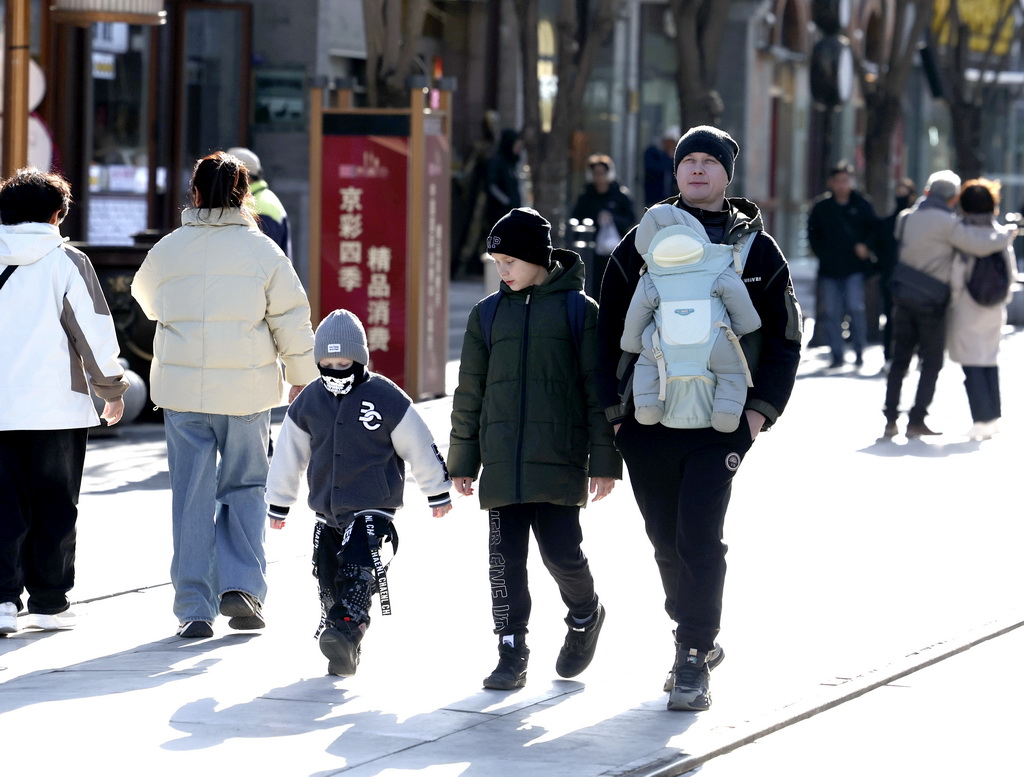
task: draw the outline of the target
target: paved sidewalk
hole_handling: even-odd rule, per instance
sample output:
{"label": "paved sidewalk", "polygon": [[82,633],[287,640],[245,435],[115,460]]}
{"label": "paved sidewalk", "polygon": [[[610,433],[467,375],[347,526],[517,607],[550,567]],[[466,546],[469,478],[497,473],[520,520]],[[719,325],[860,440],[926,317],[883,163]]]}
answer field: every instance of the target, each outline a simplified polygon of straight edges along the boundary
{"label": "paved sidewalk", "polygon": [[[714,676],[714,709],[700,714],[667,712],[660,686],[671,661],[671,626],[661,609],[659,580],[627,482],[584,514],[585,545],[609,616],[594,665],[576,680],[560,680],[552,669],[565,630],[556,590],[535,556],[532,560],[531,666],[527,687],[515,693],[482,691],[479,683],[497,658],[488,620],[486,524],[473,500],[460,498],[448,518],[433,521],[419,492],[410,484],[400,521],[402,548],[389,574],[395,615],[373,619],[358,675],[348,679],[330,677],[312,635],[319,613],[309,563],[311,522],[296,514],[283,531],[268,531],[268,628],[260,633],[231,632],[221,618],[211,640],[177,640],[169,584],[168,480],[161,427],[134,427],[90,444],[81,508],[74,632],[20,633],[0,642],[0,728],[4,733],[4,768],[44,775],[99,772],[112,775],[214,774],[469,777],[595,777],[672,774],[672,759],[718,755],[701,768],[709,775],[964,775],[1021,774],[1009,745],[1021,723],[1019,658],[1024,630],[1011,630],[917,673],[906,670],[1024,620],[1020,470],[1024,449],[1024,332],[1007,336],[1003,354],[1004,433],[989,442],[971,442],[950,432],[970,425],[958,366],[946,366],[931,421],[948,433],[930,441],[881,440],[881,355],[874,347],[863,370],[828,371],[825,351],[807,353],[790,408],[777,428],[759,438],[737,483],[727,526],[730,567],[722,638],[729,656]],[[450,397],[418,405],[443,448],[446,441]],[[833,709],[831,702],[897,674],[881,687]],[[765,732],[818,710],[822,712],[775,733]],[[726,755],[733,743],[756,742]]]}

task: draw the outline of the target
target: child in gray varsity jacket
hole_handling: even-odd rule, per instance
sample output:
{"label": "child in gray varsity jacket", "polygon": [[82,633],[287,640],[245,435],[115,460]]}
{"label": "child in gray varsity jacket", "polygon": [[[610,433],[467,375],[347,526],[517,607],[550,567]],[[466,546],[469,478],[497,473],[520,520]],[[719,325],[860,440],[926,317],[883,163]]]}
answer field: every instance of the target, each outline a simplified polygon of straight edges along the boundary
{"label": "child in gray varsity jacket", "polygon": [[316,513],[313,547],[314,576],[318,579],[322,615],[317,634],[321,651],[329,660],[328,673],[343,676],[355,674],[360,656],[360,643],[370,620],[369,611],[373,594],[379,593],[383,614],[391,613],[387,585],[379,551],[386,540],[397,550],[397,534],[392,523],[397,508],[402,508],[406,462],[436,517],[442,517],[452,509],[448,491],[452,485],[444,461],[429,430],[404,391],[386,377],[367,370],[369,358],[366,335],[358,317],[343,308],[330,313],[316,329],[314,354],[322,379],[305,387],[288,409],[269,472],[266,492],[271,528],[283,528],[291,505],[296,502],[302,473],[307,473],[309,507]]}

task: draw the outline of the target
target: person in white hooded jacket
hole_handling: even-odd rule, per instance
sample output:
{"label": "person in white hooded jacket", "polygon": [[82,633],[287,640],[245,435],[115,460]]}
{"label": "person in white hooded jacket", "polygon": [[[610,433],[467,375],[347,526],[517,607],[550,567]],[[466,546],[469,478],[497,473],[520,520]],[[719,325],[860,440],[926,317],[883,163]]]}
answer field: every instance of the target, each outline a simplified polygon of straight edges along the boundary
{"label": "person in white hooded jacket", "polygon": [[75,625],[67,595],[74,583],[77,509],[89,427],[100,425],[89,387],[105,402],[102,416],[109,426],[119,421],[124,410],[122,397],[127,387],[112,319],[95,272],[86,255],[66,244],[58,229],[71,204],[71,186],[60,176],[26,167],[0,185],[0,385],[0,635],[15,633],[24,590],[29,594],[23,626],[51,631]]}
{"label": "person in white hooded jacket", "polygon": [[237,157],[218,151],[196,162],[191,185],[194,207],[182,211],[182,226],[156,243],[133,279],[132,293],[147,316],[157,322],[150,388],[154,403],[163,408],[172,498],[174,612],[179,621],[178,636],[192,638],[212,637],[212,624],[217,614],[228,616],[231,629],[263,628],[262,604],[266,594],[265,503],[271,407],[279,405],[284,391],[280,363],[293,400],[303,385],[320,378],[313,357],[314,340],[308,300],[294,269],[279,247],[259,230],[252,215],[247,170]]}

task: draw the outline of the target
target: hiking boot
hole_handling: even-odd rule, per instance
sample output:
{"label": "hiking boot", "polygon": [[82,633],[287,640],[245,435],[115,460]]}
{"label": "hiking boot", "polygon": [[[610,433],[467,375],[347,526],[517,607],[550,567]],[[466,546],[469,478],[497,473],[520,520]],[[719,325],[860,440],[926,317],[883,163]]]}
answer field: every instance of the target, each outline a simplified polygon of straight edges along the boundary
{"label": "hiking boot", "polygon": [[194,620],[181,623],[177,632],[177,636],[188,639],[203,638],[210,638],[214,635],[211,622],[200,620]]}
{"label": "hiking boot", "polygon": [[[724,659],[724,649],[716,643],[714,649],[711,651],[712,659],[709,665],[709,669],[715,669]],[[663,686],[663,691],[669,693],[673,690],[674,684],[674,665],[668,673]]]}
{"label": "hiking boot", "polygon": [[937,436],[943,433],[932,430],[923,422],[907,424],[906,435],[908,439],[919,438],[923,436]]}
{"label": "hiking boot", "polygon": [[339,621],[334,627],[325,628],[319,638],[319,646],[323,655],[329,659],[328,673],[337,676],[349,676],[355,674],[361,657],[361,643],[367,627],[365,623],[358,623],[348,620]]}
{"label": "hiking boot", "polygon": [[888,421],[885,426],[883,434],[883,438],[891,438],[897,436],[898,432],[897,425],[895,421]]}
{"label": "hiking boot", "polygon": [[712,703],[710,691],[710,672],[724,660],[724,652],[718,644],[709,653],[702,653],[695,649],[677,645],[676,661],[673,670],[673,686],[669,693],[668,710],[702,711],[709,709]]}
{"label": "hiking boot", "polygon": [[526,685],[527,673],[527,665],[530,652],[522,636],[516,635],[514,645],[501,642],[498,647],[499,659],[497,666],[483,682],[483,687],[488,689],[505,690],[513,690]]}
{"label": "hiking boot", "polygon": [[264,628],[266,624],[262,614],[262,606],[257,598],[243,591],[228,591],[222,595],[220,603],[220,614],[231,617],[228,624],[230,628],[238,630],[252,630]]}
{"label": "hiking boot", "polygon": [[601,603],[589,621],[583,624],[577,623],[570,615],[564,620],[568,627],[568,631],[556,662],[556,672],[560,677],[571,678],[580,674],[589,666],[594,656],[597,642],[605,617],[606,611]]}
{"label": "hiking boot", "polygon": [[18,629],[17,623],[18,607],[14,602],[2,602],[0,605],[0,635],[4,635],[16,633]]}

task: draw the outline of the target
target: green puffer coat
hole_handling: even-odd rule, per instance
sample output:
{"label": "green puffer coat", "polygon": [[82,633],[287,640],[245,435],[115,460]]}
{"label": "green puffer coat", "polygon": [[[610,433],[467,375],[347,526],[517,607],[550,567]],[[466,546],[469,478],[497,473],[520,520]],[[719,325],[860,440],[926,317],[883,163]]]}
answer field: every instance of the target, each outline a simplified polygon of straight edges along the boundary
{"label": "green puffer coat", "polygon": [[597,304],[587,299],[585,329],[578,349],[568,320],[566,292],[575,293],[583,289],[584,269],[578,254],[556,248],[552,254],[557,263],[544,284],[516,292],[501,284],[502,295],[492,327],[490,353],[483,340],[479,304],[470,314],[462,351],[458,387],[453,398],[452,427],[448,464],[451,477],[476,477],[482,464],[479,494],[481,509],[513,504],[537,502],[586,506],[589,477],[621,477],[621,460],[613,442],[613,433],[598,400],[595,387]]}

